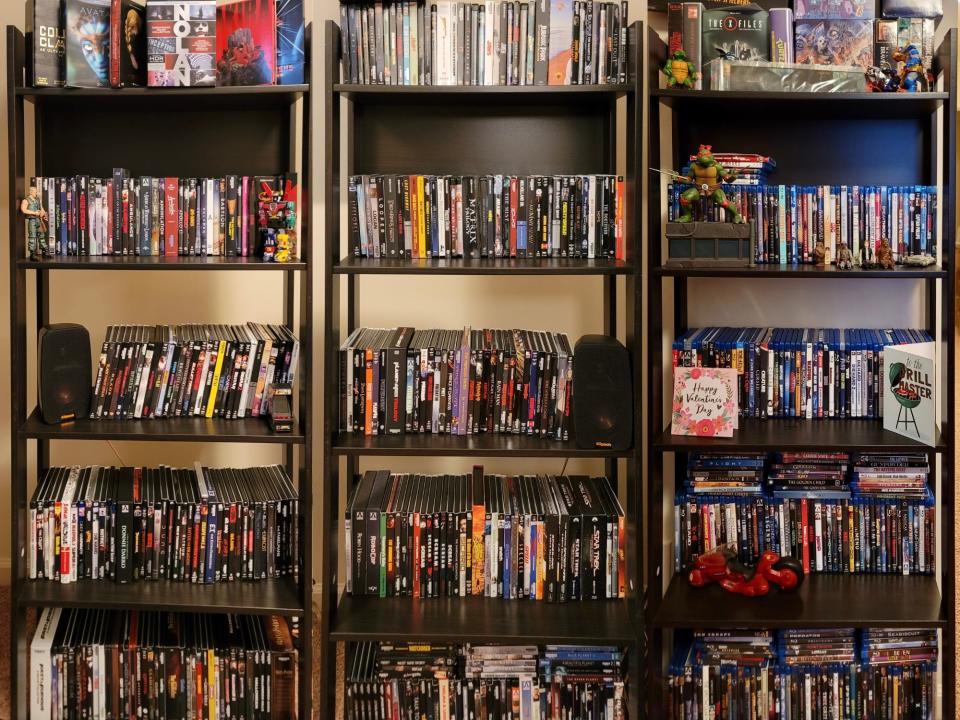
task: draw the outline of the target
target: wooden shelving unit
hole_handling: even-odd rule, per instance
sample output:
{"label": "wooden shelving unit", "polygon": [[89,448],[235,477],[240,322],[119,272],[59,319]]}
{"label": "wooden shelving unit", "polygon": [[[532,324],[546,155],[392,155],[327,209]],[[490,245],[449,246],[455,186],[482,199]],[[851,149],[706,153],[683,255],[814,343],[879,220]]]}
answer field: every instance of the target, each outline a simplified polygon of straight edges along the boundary
{"label": "wooden shelving unit", "polygon": [[[320,552],[321,613],[320,618],[321,661],[320,698],[324,698],[326,717],[334,717],[337,642],[422,638],[442,641],[611,643],[630,648],[630,717],[637,717],[644,695],[640,679],[644,653],[642,612],[641,497],[640,394],[634,397],[635,444],[625,453],[577,449],[576,444],[512,435],[412,435],[367,437],[339,432],[338,347],[359,322],[362,275],[399,275],[432,276],[436,275],[524,277],[534,275],[577,275],[603,278],[603,332],[615,336],[620,312],[627,328],[623,340],[633,355],[633,387],[641,388],[641,288],[639,235],[641,211],[639,188],[642,76],[641,71],[642,24],[630,25],[628,83],[614,86],[526,87],[404,87],[340,84],[340,31],[329,21],[324,30],[325,167],[324,376],[323,481],[320,491],[325,530]],[[594,458],[602,461],[615,487],[622,476],[626,494],[620,495],[628,518],[627,564],[629,577],[626,600],[555,604],[475,598],[452,599],[356,598],[343,594],[337,568],[342,549],[341,485],[350,488],[362,457],[366,457],[464,457]],[[381,173],[540,174],[616,172],[618,155],[625,150],[627,261],[559,259],[370,260],[348,256],[346,239],[341,233],[341,200],[348,175]],[[617,143],[617,112],[626,105],[626,148]],[[346,150],[346,168],[340,165],[341,148]]]}
{"label": "wooden shelving unit", "polygon": [[[258,87],[96,90],[25,87],[25,39],[19,28],[7,26],[7,119],[9,154],[9,238],[11,346],[11,537],[12,556],[11,671],[11,713],[16,717],[28,716],[28,612],[45,606],[287,615],[300,617],[300,718],[312,717],[312,494],[311,409],[313,313],[312,307],[311,158],[310,85]],[[283,273],[282,321],[297,332],[301,342],[296,410],[298,421],[292,434],[275,436],[261,418],[235,421],[183,418],[125,422],[82,419],[65,426],[44,425],[28,396],[28,343],[34,342],[39,328],[56,319],[49,296],[57,275],[66,270],[258,271]],[[287,579],[207,585],[148,581],[125,585],[104,581],[83,581],[68,585],[26,579],[26,560],[17,550],[26,544],[27,505],[32,484],[27,467],[48,468],[51,443],[74,440],[148,441],[210,443],[271,443],[283,448],[284,465],[299,488],[303,556],[299,584]],[[107,176],[113,167],[126,167],[134,174],[209,176],[242,171],[251,174],[274,174],[296,169],[300,185],[300,261],[285,265],[264,263],[254,258],[215,257],[57,257],[38,262],[26,259],[25,222],[16,210],[25,191],[25,104],[33,105],[34,176],[68,176],[79,172]],[[31,302],[27,290],[31,272],[36,290]],[[302,105],[301,132],[296,131],[296,113]]]}
{"label": "wooden shelving unit", "polygon": [[[937,266],[886,271],[781,265],[713,269],[665,264],[663,221],[665,210],[660,178],[651,178],[647,195],[649,255],[647,405],[650,454],[646,537],[647,551],[650,717],[661,717],[671,628],[719,627],[806,628],[845,626],[938,627],[941,631],[942,706],[937,717],[955,717],[954,485],[955,481],[955,232],[956,223],[957,29],[951,29],[937,49],[935,63],[942,91],[916,94],[733,92],[657,89],[666,46],[652,30],[648,35],[648,138],[650,166],[675,170],[702,141],[724,151],[759,152],[777,159],[775,182],[805,184],[939,184],[942,228]],[[916,282],[923,306],[914,327],[924,327],[939,340],[941,437],[933,448],[883,430],[881,420],[747,420],[730,440],[671,436],[664,401],[670,397],[672,375],[669,342],[687,327],[691,278],[734,278],[742,284],[761,278],[850,282],[851,293],[869,283]],[[813,450],[924,451],[930,458],[938,511],[938,574],[934,577],[847,575],[812,575],[795,595],[779,594],[749,601],[716,588],[696,589],[674,574],[663,553],[673,531],[664,522],[674,485],[682,483],[686,453],[695,450],[742,451]],[[862,326],[840,305],[822,327]],[[665,456],[673,455],[674,478],[665,473]],[[661,137],[669,140],[671,149],[661,155]],[[884,327],[882,318],[867,326]]]}

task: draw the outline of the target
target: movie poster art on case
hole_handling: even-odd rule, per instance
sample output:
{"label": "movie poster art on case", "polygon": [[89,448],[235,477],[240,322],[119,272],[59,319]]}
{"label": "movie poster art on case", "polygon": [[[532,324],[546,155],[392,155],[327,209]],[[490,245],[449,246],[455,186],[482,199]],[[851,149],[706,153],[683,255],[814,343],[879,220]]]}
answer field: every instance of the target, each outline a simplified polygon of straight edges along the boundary
{"label": "movie poster art on case", "polygon": [[230,0],[217,8],[217,84],[223,86],[243,86],[270,85],[274,83],[277,63],[276,40],[277,9],[275,0]]}
{"label": "movie poster art on case", "polygon": [[190,2],[182,2],[175,0],[149,0],[147,7],[147,23],[148,85],[152,87],[211,86],[216,83],[215,62],[217,27],[216,0],[194,0]]}

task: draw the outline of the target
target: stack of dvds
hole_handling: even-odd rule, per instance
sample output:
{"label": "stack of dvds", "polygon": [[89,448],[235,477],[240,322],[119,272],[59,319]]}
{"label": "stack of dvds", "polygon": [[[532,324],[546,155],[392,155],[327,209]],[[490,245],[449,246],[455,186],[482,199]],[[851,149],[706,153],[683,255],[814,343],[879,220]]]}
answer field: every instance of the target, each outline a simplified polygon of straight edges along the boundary
{"label": "stack of dvds", "polygon": [[625,653],[616,646],[517,646],[477,645],[455,646],[413,642],[407,644],[381,643],[357,643],[348,654],[346,680],[345,717],[349,720],[386,720],[399,717],[482,718],[493,720],[539,720],[543,718],[592,718],[606,720],[626,717]]}
{"label": "stack of dvds", "polygon": [[693,452],[688,457],[685,485],[686,491],[698,495],[711,495],[715,494],[734,495],[760,494],[763,490],[763,482],[766,453],[751,453],[737,454],[706,452]]}
{"label": "stack of dvds", "polygon": [[126,717],[175,718],[295,718],[298,714],[299,652],[296,628],[281,616],[227,615],[44,608],[30,646],[30,716],[35,718]]}
{"label": "stack of dvds", "polygon": [[[754,226],[756,241],[755,262],[787,264],[816,263],[815,248],[822,242],[827,265],[836,261],[841,243],[846,243],[857,265],[875,263],[883,239],[889,242],[894,258],[898,262],[909,255],[938,256],[937,208],[940,200],[937,186],[842,186],[748,185],[724,184],[723,190],[746,220]],[[693,219],[700,221],[723,221],[727,219],[724,209],[704,198],[693,210]],[[673,221],[683,213],[680,201],[681,193],[689,186],[674,183],[668,186],[668,220]]]}
{"label": "stack of dvds", "polygon": [[248,322],[244,325],[108,326],[102,347],[91,402],[90,417],[126,420],[148,418],[188,416],[231,419],[268,415],[274,389],[280,384],[292,384],[297,374],[300,342],[286,326]]}
{"label": "stack of dvds", "polygon": [[889,629],[880,628],[863,630],[861,657],[863,664],[873,666],[914,664],[912,663],[935,663],[938,659],[938,647],[937,630],[928,628],[903,628]]}
{"label": "stack of dvds", "polygon": [[340,430],[367,435],[418,433],[461,435],[495,432],[569,440],[572,395],[573,353],[566,334],[531,330],[432,330],[356,328],[340,347]]}
{"label": "stack of dvds", "polygon": [[[84,175],[65,177],[35,177],[30,179],[31,186],[38,188],[41,203],[47,212],[46,254],[50,256],[92,256],[115,255],[161,256],[260,256],[263,251],[259,202],[281,198],[284,203],[297,203],[297,174],[247,176],[243,175],[203,178],[133,176],[125,169],[115,168],[112,177],[100,178]],[[298,257],[295,229],[290,229],[291,258]]]}
{"label": "stack of dvds", "polygon": [[85,579],[117,581],[156,580],[207,583],[299,576],[299,509],[297,491],[282,466],[212,469],[196,464],[193,469],[125,467],[52,467],[44,473],[29,503],[28,578],[67,583]]}
{"label": "stack of dvds", "polygon": [[[733,544],[742,563],[755,564],[766,549],[801,560],[806,572],[931,574],[935,571],[936,519],[934,498],[925,484],[905,494],[869,492],[861,494],[858,483],[851,484],[847,453],[830,452],[785,452],[772,454],[762,479],[763,493],[749,493],[737,488],[697,493],[688,478],[674,499],[675,569],[681,573],[697,556],[723,544]],[[744,455],[731,455],[728,462],[718,453],[708,456],[711,464],[721,468],[726,461],[733,467],[744,463]],[[699,455],[690,461],[700,464]],[[870,462],[882,462],[871,456]]]}
{"label": "stack of dvds", "polygon": [[[753,153],[728,153],[714,152],[713,156],[717,163],[725,169],[737,173],[731,184],[736,185],[766,185],[767,175],[776,168],[776,161],[771,157]],[[697,154],[692,154],[689,159],[692,162],[696,160]],[[689,166],[683,169],[684,174],[689,172]]]}
{"label": "stack of dvds", "polygon": [[552,257],[625,259],[624,234],[624,177],[611,175],[569,175],[537,176],[495,175],[469,176],[437,175],[353,175],[348,180],[350,247],[352,256],[372,258],[512,258]]}
{"label": "stack of dvds", "polygon": [[786,629],[779,633],[778,642],[778,658],[780,663],[789,666],[802,666],[824,664],[852,663],[856,659],[855,642],[855,630],[851,628],[835,628],[810,630]]}
{"label": "stack of dvds", "polygon": [[366,471],[352,489],[345,512],[346,588],[350,594],[383,597],[403,596],[416,598],[481,596],[558,602],[625,597],[626,572],[624,512],[608,479],[582,476],[519,476],[485,475],[479,466],[471,475],[398,475],[385,471]]}
{"label": "stack of dvds", "polygon": [[488,0],[476,3],[453,0],[425,3],[414,0],[368,0],[341,4],[343,82],[394,85],[544,85],[609,84],[626,82],[627,54],[627,2],[611,0],[579,0],[572,2],[553,0]]}
{"label": "stack of dvds", "polygon": [[767,486],[771,489],[773,498],[804,498],[814,491],[818,499],[849,499],[851,495],[849,484],[849,453],[834,451],[798,451],[775,453],[767,475]]}
{"label": "stack of dvds", "polygon": [[[853,629],[785,630],[778,632],[776,659],[762,654],[744,659],[732,652],[709,654],[702,649],[700,636],[734,634],[749,638],[755,635],[769,635],[768,631],[705,631],[676,634],[674,652],[669,671],[667,719],[673,720],[708,720],[713,717],[731,720],[814,718],[870,718],[874,720],[896,720],[900,718],[934,719],[937,702],[936,679],[937,640],[935,630],[891,629],[878,628],[863,631],[859,644]],[[880,663],[871,663],[870,656],[876,656]]]}
{"label": "stack of dvds", "polygon": [[882,418],[884,378],[883,363],[883,347],[933,341],[932,336],[924,330],[902,329],[833,329],[713,327],[687,330],[673,342],[673,367],[735,367],[739,373],[738,400],[740,416],[750,418]]}
{"label": "stack of dvds", "polygon": [[922,453],[891,454],[887,453],[858,453],[853,468],[851,486],[859,495],[866,496],[913,498],[924,499],[928,494],[929,465],[927,456]]}

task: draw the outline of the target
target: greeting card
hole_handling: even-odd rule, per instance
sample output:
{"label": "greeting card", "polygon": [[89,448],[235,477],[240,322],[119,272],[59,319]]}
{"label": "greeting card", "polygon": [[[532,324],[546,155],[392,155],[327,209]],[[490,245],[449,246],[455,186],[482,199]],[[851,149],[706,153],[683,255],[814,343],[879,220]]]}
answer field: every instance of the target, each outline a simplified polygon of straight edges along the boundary
{"label": "greeting card", "polygon": [[883,424],[886,429],[932,446],[936,444],[938,434],[936,420],[937,386],[937,373],[935,359],[935,344],[931,342],[884,347],[884,361],[886,380],[883,390]]}
{"label": "greeting card", "polygon": [[731,437],[738,422],[737,370],[731,368],[675,367],[674,372],[674,385],[672,419],[672,434],[711,437]]}

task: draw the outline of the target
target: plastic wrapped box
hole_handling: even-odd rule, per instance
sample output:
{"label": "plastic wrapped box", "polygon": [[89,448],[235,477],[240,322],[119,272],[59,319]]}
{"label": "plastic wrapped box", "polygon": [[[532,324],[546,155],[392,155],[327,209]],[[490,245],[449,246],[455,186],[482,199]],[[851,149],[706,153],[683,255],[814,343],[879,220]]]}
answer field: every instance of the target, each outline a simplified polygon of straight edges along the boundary
{"label": "plastic wrapped box", "polygon": [[762,62],[758,61],[735,61],[719,58],[706,63],[705,74],[711,90],[742,91],[833,93],[840,92],[863,92],[867,89],[863,68],[857,67]]}

